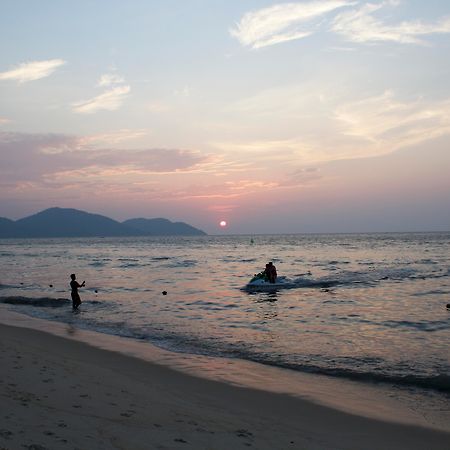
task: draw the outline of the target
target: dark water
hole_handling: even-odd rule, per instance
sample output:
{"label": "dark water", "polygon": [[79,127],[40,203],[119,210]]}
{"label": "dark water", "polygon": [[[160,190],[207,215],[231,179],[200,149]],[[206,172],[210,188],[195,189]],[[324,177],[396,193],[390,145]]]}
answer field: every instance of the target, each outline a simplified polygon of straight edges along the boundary
{"label": "dark water", "polygon": [[[411,234],[311,235],[150,238],[0,240],[1,300],[20,312],[62,322],[76,321],[78,326],[105,333],[145,340],[172,351],[240,358],[297,370],[365,381],[379,381],[414,387],[450,392],[450,311],[445,307],[450,301],[450,233]],[[250,292],[242,289],[255,272],[259,272],[268,260],[273,260],[280,275],[286,275],[292,282],[291,288],[270,292]],[[80,291],[83,302],[79,313],[72,313],[69,298],[69,275],[74,271],[80,281],[86,280],[86,289]]]}

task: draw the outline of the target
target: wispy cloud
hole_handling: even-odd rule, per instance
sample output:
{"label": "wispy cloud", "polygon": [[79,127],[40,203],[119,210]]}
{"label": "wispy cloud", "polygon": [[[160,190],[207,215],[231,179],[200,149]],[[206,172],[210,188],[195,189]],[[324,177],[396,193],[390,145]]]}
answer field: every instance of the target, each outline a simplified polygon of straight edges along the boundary
{"label": "wispy cloud", "polygon": [[144,129],[124,129],[126,128],[109,132],[93,134],[79,139],[83,146],[93,145],[97,145],[99,144],[111,146],[112,145],[121,144],[128,141],[138,139],[148,135],[149,134],[148,130]]}
{"label": "wispy cloud", "polygon": [[242,45],[255,49],[284,42],[302,38],[308,36],[314,32],[314,27],[310,22],[336,9],[356,4],[355,2],[342,0],[327,0],[325,1],[316,1],[304,3],[287,3],[275,5],[271,7],[249,12],[244,15],[240,21],[234,28],[230,30],[231,35],[238,39]]}
{"label": "wispy cloud", "polygon": [[89,100],[85,100],[73,103],[72,107],[74,112],[84,114],[91,114],[101,110],[106,110],[113,111],[119,109],[128,95],[131,89],[129,85],[125,84],[125,79],[116,73],[107,73],[102,75],[97,83],[97,87],[107,88],[106,91]]}
{"label": "wispy cloud", "polygon": [[130,86],[126,85],[122,86],[118,86],[111,89],[89,100],[73,103],[73,112],[88,114],[96,112],[100,110],[106,110],[113,111],[119,109],[125,99],[130,91]]}
{"label": "wispy cloud", "polygon": [[175,89],[173,93],[175,96],[184,97],[189,97],[191,94],[191,89],[188,87],[190,86],[185,86],[181,89]]}
{"label": "wispy cloud", "polygon": [[106,74],[103,74],[100,78],[97,84],[97,86],[102,87],[108,87],[110,86],[124,83],[125,81],[123,77],[115,73],[110,73]]}
{"label": "wispy cloud", "polygon": [[50,75],[59,67],[67,63],[66,61],[59,59],[51,59],[53,60],[35,61],[23,63],[8,71],[0,72],[0,80],[11,80],[23,83],[44,78]]}
{"label": "wispy cloud", "polygon": [[[338,9],[358,5],[358,1],[342,0],[325,0],[305,3],[286,3],[246,13],[230,32],[233,37],[237,38],[242,45],[255,49],[306,37],[318,31],[330,31],[338,34],[350,41],[358,43],[368,43],[388,41],[406,44],[426,44],[424,36],[450,33],[450,17],[441,18],[434,22],[426,23],[419,20],[402,21],[398,23],[390,23],[375,15],[385,9],[398,6],[400,2],[396,0],[387,0],[377,3],[371,3],[367,2],[354,9],[338,12]],[[333,12],[337,14],[329,21],[324,21],[324,16]]]}
{"label": "wispy cloud", "polygon": [[357,9],[340,13],[335,18],[332,25],[331,30],[354,42],[362,43],[388,41],[406,44],[422,44],[427,43],[420,37],[428,35],[443,33],[450,33],[450,17],[443,18],[434,23],[424,23],[418,20],[412,21],[405,21],[395,24],[388,24],[374,17],[374,13],[386,7],[397,6],[398,2],[390,0],[376,4],[368,3]]}
{"label": "wispy cloud", "polygon": [[387,91],[383,94],[344,104],[335,109],[335,118],[343,124],[341,134],[354,138],[362,139],[365,143],[367,156],[389,153],[402,148],[430,140],[450,133],[450,99],[432,102],[420,98],[409,102],[397,100],[393,91]]}
{"label": "wispy cloud", "polygon": [[167,103],[162,101],[155,100],[157,101],[152,101],[148,104],[146,108],[149,112],[156,113],[163,113],[167,112],[171,110],[171,106]]}
{"label": "wispy cloud", "polygon": [[224,139],[209,143],[214,147],[233,157],[234,166],[252,163],[256,171],[259,165],[269,167],[274,171],[346,159],[355,159],[385,155],[400,149],[423,143],[450,133],[450,98],[435,100],[419,97],[411,99],[402,99],[392,90],[368,96],[350,96],[347,89],[336,85],[322,86],[320,92],[311,85],[285,86],[270,89],[236,103],[231,110],[237,119],[246,118],[246,135],[236,133]]}

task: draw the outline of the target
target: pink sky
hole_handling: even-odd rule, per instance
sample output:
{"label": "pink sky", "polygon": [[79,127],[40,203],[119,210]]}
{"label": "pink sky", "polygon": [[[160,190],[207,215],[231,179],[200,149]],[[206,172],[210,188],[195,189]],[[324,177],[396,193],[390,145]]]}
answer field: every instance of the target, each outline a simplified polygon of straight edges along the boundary
{"label": "pink sky", "polygon": [[[10,1],[0,21],[0,216],[17,219],[53,206],[76,208],[122,220],[133,217],[161,217],[189,223],[210,233],[263,233],[449,230],[450,65],[450,8],[441,2],[380,2],[328,0],[268,4],[253,8],[235,1],[199,9],[185,5],[150,4],[138,0],[129,5],[114,4],[107,8],[82,1],[77,12],[44,0],[39,11],[30,11]],[[229,222],[227,227],[219,228],[221,219]]]}

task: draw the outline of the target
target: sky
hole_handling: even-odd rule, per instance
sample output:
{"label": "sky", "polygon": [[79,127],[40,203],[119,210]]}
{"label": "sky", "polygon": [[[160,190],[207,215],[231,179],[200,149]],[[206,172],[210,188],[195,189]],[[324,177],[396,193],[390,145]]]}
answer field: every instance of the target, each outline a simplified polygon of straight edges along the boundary
{"label": "sky", "polygon": [[431,231],[450,230],[450,2],[446,0],[314,0],[279,2],[260,0],[81,0],[74,2],[39,0],[2,0],[0,19],[0,216],[16,220],[53,206],[79,209],[121,220],[137,217],[162,217],[191,224],[211,234]]}

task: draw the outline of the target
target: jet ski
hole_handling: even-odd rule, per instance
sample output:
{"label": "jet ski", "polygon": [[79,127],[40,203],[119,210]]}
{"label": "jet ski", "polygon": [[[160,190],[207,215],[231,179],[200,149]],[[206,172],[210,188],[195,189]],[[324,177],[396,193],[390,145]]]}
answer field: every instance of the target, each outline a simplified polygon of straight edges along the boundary
{"label": "jet ski", "polygon": [[263,271],[258,274],[255,274],[251,280],[245,285],[245,289],[251,291],[267,291],[280,289],[287,288],[291,288],[295,286],[295,283],[291,280],[284,276],[278,276],[275,283],[271,283]]}

